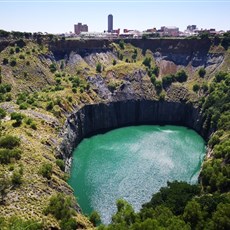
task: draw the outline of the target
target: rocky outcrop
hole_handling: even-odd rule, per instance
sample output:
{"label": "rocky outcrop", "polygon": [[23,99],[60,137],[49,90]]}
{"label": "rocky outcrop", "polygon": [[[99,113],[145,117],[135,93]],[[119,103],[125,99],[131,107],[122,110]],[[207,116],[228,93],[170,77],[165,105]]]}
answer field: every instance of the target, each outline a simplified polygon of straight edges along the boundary
{"label": "rocky outcrop", "polygon": [[207,137],[208,133],[206,133],[202,126],[203,124],[203,120],[202,115],[199,109],[190,104],[174,102],[143,100],[129,100],[125,101],[110,102],[106,104],[102,103],[96,104],[86,105],[69,116],[65,124],[62,134],[63,141],[60,146],[59,150],[66,162],[67,171],[71,162],[71,156],[74,149],[80,142],[84,138],[97,133],[101,133],[106,131],[120,127],[132,125],[153,124],[164,125],[168,124],[175,125],[182,125],[195,130],[205,138]]}

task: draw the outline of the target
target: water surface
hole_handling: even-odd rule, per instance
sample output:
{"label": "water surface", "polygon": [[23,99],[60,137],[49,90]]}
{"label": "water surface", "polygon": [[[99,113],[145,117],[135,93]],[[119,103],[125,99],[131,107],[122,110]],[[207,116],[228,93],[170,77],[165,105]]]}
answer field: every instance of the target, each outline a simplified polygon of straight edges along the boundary
{"label": "water surface", "polygon": [[203,158],[205,154],[205,144],[203,139],[194,131],[185,127],[171,126],[133,126],[113,130],[104,134],[91,137],[83,140],[74,151],[69,183],[74,189],[75,196],[84,213],[88,214],[95,210],[99,212],[104,223],[109,223],[111,219],[112,214],[116,212],[116,200],[122,198],[131,203],[136,211],[140,209],[142,204],[150,200],[153,193],[156,193],[161,187],[166,185],[167,181],[179,180],[186,181],[190,183],[196,183]]}

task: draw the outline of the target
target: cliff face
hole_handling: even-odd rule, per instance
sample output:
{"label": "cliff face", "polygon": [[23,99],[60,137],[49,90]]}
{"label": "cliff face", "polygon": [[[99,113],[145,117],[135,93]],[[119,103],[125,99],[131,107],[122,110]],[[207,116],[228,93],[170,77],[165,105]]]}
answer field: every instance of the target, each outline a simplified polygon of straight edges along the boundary
{"label": "cliff face", "polygon": [[84,137],[87,137],[94,134],[104,132],[116,128],[130,125],[153,124],[159,124],[164,125],[168,124],[175,125],[182,125],[193,129],[206,138],[208,135],[202,127],[203,122],[202,120],[202,116],[198,108],[196,108],[189,104],[175,102],[140,100],[129,100],[127,101],[122,101],[112,102],[105,104],[102,103],[98,104],[86,105],[74,113],[70,115],[65,124],[63,134],[62,132],[63,141],[59,149],[67,163],[67,170],[68,170],[72,153],[74,149]]}
{"label": "cliff face", "polygon": [[[136,39],[127,39],[124,43],[129,43],[136,47],[142,49],[144,55],[147,50],[152,51],[156,59],[160,57],[165,60],[174,62],[177,65],[181,65],[186,66],[190,63],[195,67],[202,65],[210,65],[217,58],[223,56],[223,52],[209,54],[209,51],[212,45],[211,39],[148,39],[144,40]],[[86,56],[93,52],[101,52],[112,51],[111,42],[119,42],[119,40],[97,40],[91,39],[89,40],[73,40],[61,41],[53,42],[49,44],[49,48],[57,59],[62,58],[66,55],[68,55],[72,52],[78,52],[82,57]],[[223,61],[223,58],[220,59]]]}

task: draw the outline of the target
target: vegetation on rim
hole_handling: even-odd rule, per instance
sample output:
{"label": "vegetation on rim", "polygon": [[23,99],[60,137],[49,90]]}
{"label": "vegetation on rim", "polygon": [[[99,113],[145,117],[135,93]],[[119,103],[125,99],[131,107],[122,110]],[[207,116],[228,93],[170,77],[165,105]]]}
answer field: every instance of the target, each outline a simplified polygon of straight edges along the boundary
{"label": "vegetation on rim", "polygon": [[230,225],[229,220],[229,187],[230,178],[229,157],[230,113],[229,109],[230,101],[230,74],[228,70],[230,62],[229,49],[230,34],[225,34],[216,45],[216,38],[210,38],[213,45],[210,48],[210,53],[215,51],[224,55],[225,59],[222,64],[212,69],[204,66],[198,66],[193,69],[188,66],[166,64],[156,60],[151,50],[143,50],[123,41],[110,44],[111,53],[93,53],[83,58],[75,54],[66,58],[56,60],[47,43],[59,39],[52,35],[43,36],[39,34],[0,31],[0,38],[10,42],[4,47],[0,39],[0,134],[0,224],[4,229],[15,228],[37,229],[60,228],[65,229],[90,228],[99,223],[98,213],[93,213],[90,218],[91,222],[84,216],[74,211],[77,206],[72,194],[72,190],[65,181],[64,162],[57,154],[56,149],[61,140],[58,136],[68,114],[87,103],[108,102],[108,96],[116,96],[116,93],[124,90],[141,95],[144,91],[146,98],[154,100],[164,100],[185,101],[201,107],[204,115],[204,126],[206,130],[212,130],[213,134],[208,143],[210,150],[202,168],[199,185],[188,185],[182,182],[169,182],[167,187],[162,189],[154,195],[149,203],[145,204],[139,213],[135,213],[133,209],[126,201],[120,200],[116,203],[118,210],[109,226],[100,226],[99,229],[146,229],[150,228],[163,229],[218,229],[228,229]]}

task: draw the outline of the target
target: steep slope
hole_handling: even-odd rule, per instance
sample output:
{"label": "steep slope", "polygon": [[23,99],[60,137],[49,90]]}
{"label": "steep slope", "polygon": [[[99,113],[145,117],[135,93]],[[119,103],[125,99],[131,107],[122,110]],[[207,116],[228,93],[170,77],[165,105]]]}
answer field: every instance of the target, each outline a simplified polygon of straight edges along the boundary
{"label": "steep slope", "polygon": [[[1,160],[0,169],[2,173],[1,182],[5,187],[1,190],[2,202],[0,206],[0,213],[6,220],[11,221],[10,217],[15,215],[27,220],[35,220],[43,223],[45,228],[58,228],[64,225],[61,218],[57,217],[54,212],[45,207],[50,207],[50,198],[65,199],[54,196],[60,192],[73,198],[73,192],[66,182],[66,176],[64,169],[71,161],[71,151],[83,137],[99,131],[129,124],[167,122],[184,124],[194,128],[207,138],[217,127],[211,125],[208,115],[200,113],[202,104],[207,96],[211,94],[212,82],[216,73],[222,70],[227,71],[229,60],[229,52],[219,45],[214,44],[211,40],[183,39],[129,40],[125,41],[91,40],[76,41],[72,40],[64,40],[37,42],[25,39],[15,41],[1,42],[0,49],[1,100],[0,107],[5,110],[1,111],[1,138],[12,135],[20,138],[20,157],[12,156],[8,162]],[[76,209],[75,218],[78,228],[88,228],[92,226],[86,218],[80,214],[80,209],[74,200],[68,210]],[[2,160],[7,148],[1,145],[0,150]],[[202,67],[206,71],[201,77],[199,72]],[[133,111],[136,117],[128,116],[129,111]],[[151,118],[152,114],[157,111],[156,117]],[[115,112],[117,116],[109,116]],[[16,175],[18,179],[13,179]]]}

